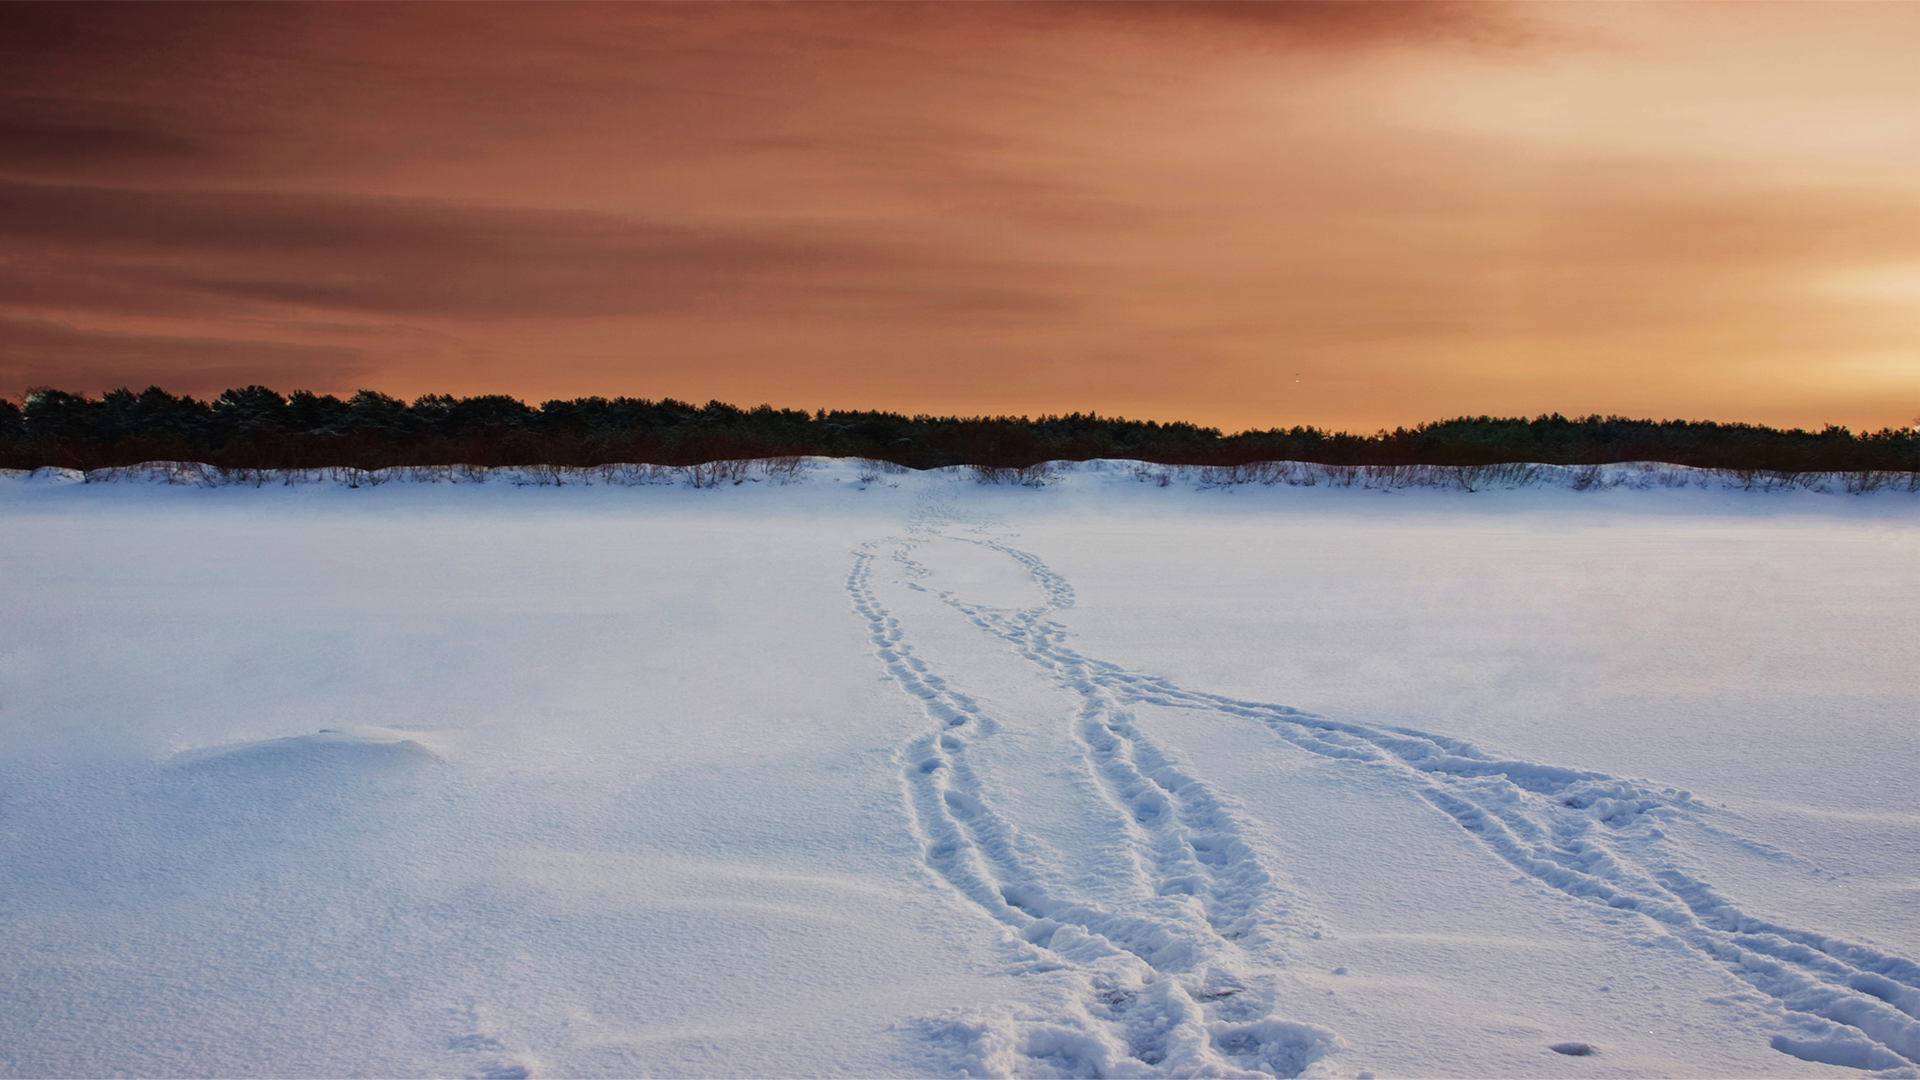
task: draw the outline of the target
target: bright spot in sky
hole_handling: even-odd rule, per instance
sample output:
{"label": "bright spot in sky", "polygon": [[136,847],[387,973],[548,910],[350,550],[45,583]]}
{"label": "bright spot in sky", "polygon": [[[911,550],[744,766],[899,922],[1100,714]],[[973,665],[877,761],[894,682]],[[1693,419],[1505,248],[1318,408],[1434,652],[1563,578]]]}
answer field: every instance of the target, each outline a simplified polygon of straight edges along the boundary
{"label": "bright spot in sky", "polygon": [[1828,275],[1820,283],[1822,292],[1847,298],[1893,303],[1920,303],[1920,263],[1907,263],[1855,269]]}
{"label": "bright spot in sky", "polygon": [[1908,392],[1920,389],[1920,346],[1910,350],[1864,353],[1843,359],[1832,368],[1834,374],[1849,382],[1897,387]]}

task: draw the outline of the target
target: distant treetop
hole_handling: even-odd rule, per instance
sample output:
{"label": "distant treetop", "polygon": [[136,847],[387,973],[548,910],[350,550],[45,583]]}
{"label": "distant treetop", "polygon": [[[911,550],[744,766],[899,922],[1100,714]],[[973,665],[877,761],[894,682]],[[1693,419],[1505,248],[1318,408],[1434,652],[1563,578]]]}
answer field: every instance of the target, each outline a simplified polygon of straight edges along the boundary
{"label": "distant treetop", "polygon": [[382,467],[397,465],[592,465],[627,462],[684,465],[719,460],[796,455],[872,458],[915,468],[968,465],[1020,468],[1050,460],[1131,459],[1167,464],[1231,465],[1264,460],[1293,460],[1338,465],[1543,463],[1573,465],[1645,460],[1708,468],[1761,468],[1787,471],[1920,470],[1920,431],[1890,428],[1859,434],[1832,424],[1816,432],[1751,424],[1550,414],[1529,418],[1461,417],[1364,435],[1299,426],[1224,434],[1216,428],[1077,413],[1041,416],[954,417],[863,411],[797,410],[619,397],[549,400],[535,408],[506,395],[424,395],[411,403],[366,389],[347,398],[249,385],[204,401],[155,388],[114,390],[94,398],[47,388],[31,389],[22,406],[0,399],[0,468],[56,466],[87,469],[170,459],[249,468]]}

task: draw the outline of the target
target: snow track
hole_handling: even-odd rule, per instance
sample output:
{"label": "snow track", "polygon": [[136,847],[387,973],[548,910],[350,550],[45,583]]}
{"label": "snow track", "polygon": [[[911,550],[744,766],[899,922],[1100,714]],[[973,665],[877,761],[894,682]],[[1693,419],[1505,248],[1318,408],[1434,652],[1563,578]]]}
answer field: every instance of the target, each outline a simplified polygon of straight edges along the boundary
{"label": "snow track", "polygon": [[[1296,750],[1368,771],[1380,791],[1420,800],[1456,823],[1491,854],[1537,882],[1582,901],[1643,916],[1649,928],[1766,995],[1791,1033],[1772,1038],[1773,1049],[1808,1062],[1909,1075],[1920,1060],[1920,964],[1864,946],[1757,918],[1708,886],[1671,830],[1724,831],[1691,793],[1612,775],[1492,756],[1463,741],[1411,730],[1340,722],[1279,705],[1195,691],[1079,654],[1052,613],[1074,605],[1071,583],[987,525],[963,522],[939,504],[924,502],[905,534],[860,546],[845,585],[889,677],[918,701],[932,724],[899,750],[905,799],[929,869],[1017,938],[1015,973],[1051,974],[1066,995],[1028,1014],[954,1020],[932,1034],[957,1042],[957,1069],[978,1074],[1050,1076],[1294,1076],[1311,1072],[1343,1044],[1331,1031],[1283,1018],[1287,941],[1314,926],[1258,844],[1249,815],[1141,729],[1132,710],[1143,705],[1198,712],[1259,727]],[[1099,899],[1074,888],[1077,877],[1041,838],[979,748],[1007,730],[1046,730],[1076,753],[1089,784],[1067,788],[1082,812],[1104,822],[1132,874]],[[907,608],[928,597],[1022,659],[1036,681],[1070,692],[1077,705],[1068,715],[1005,715],[966,693],[916,648]],[[1025,607],[990,606],[968,598],[965,582],[948,589],[919,553],[943,546],[985,551],[1017,564],[1041,602]]]}
{"label": "snow track", "polygon": [[[880,551],[889,547],[905,588],[925,590],[928,571],[910,557],[917,539],[870,543],[857,552],[846,585],[890,676],[921,703],[934,726],[901,749],[904,787],[928,866],[981,910],[1010,929],[1024,945],[1022,971],[1070,971],[1074,993],[1048,1015],[949,1026],[944,1033],[961,1037],[961,1067],[986,1074],[1140,1076],[1159,1075],[1296,1076],[1337,1044],[1331,1031],[1274,1017],[1273,943],[1257,939],[1267,923],[1283,919],[1285,899],[1255,852],[1243,840],[1234,810],[1138,732],[1116,696],[1091,677],[1065,677],[1083,703],[1066,725],[1097,784],[1114,832],[1129,847],[1135,879],[1124,884],[1125,904],[1104,904],[1066,890],[1056,857],[1003,808],[991,779],[975,765],[969,750],[1000,731],[1003,722],[931,669],[908,642],[901,621],[879,598],[873,575]],[[1033,620],[1072,601],[1068,586],[1033,557],[1000,548],[1020,559],[1047,592],[1048,606],[1015,614]],[[1000,614],[941,596],[985,630],[997,634]],[[926,539],[942,539],[936,531],[915,530]]]}

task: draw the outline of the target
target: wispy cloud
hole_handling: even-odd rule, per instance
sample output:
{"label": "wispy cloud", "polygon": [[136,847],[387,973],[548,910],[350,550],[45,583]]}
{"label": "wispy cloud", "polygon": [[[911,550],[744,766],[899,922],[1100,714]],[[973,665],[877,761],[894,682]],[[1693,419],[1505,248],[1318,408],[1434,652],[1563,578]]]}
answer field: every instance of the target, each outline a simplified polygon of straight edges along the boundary
{"label": "wispy cloud", "polygon": [[201,388],[266,384],[284,388],[341,386],[369,374],[372,369],[357,350],[345,347],[289,344],[276,341],[86,331],[63,325],[0,317],[0,380],[22,389],[38,386],[139,389],[159,381]]}
{"label": "wispy cloud", "polygon": [[1916,332],[1894,304],[1867,305],[1829,286],[1857,268],[1911,264],[1920,248],[1920,161],[1901,132],[1920,90],[1900,43],[1920,18],[1902,6],[1068,3],[1016,4],[5,6],[0,16],[0,316],[34,329],[12,347],[39,373],[66,362],[75,389],[102,389],[85,351],[148,356],[147,380],[204,393],[214,368],[174,342],[257,343],[262,367],[336,364],[399,390],[666,393],[937,410],[1054,411],[1087,407],[1226,424],[1410,422],[1454,411],[1632,411],[1796,422],[1904,420],[1920,403],[1894,402],[1848,358],[1902,356]]}
{"label": "wispy cloud", "polygon": [[169,296],[357,312],[469,319],[632,316],[696,313],[803,312],[853,303],[880,317],[1027,316],[1059,313],[1065,303],[1041,290],[1017,287],[1018,269],[1003,269],[1001,285],[986,287],[984,267],[971,267],[976,282],[942,286],[938,274],[968,267],[956,252],[793,225],[694,226],[648,223],[603,213],[487,207],[428,200],[250,192],[154,191],[0,182],[0,232],[21,256],[58,269],[64,293],[39,292],[41,306],[90,309],[101,281],[114,283],[108,306],[124,305],[129,290],[155,293],[142,306],[164,305]]}

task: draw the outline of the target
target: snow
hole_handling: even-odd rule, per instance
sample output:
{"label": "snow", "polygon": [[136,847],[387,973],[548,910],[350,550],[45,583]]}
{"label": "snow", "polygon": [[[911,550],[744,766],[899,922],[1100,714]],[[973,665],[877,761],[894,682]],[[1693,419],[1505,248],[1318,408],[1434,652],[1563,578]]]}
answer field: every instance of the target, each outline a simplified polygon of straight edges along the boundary
{"label": "snow", "polygon": [[0,476],[0,1073],[12,1076],[1171,1075],[1920,1076],[1920,878],[1912,779],[1919,767],[1920,497],[1906,491],[1742,490],[1678,471],[1618,470],[1616,486],[1522,481],[1474,490],[1248,483],[1114,462],[1058,467],[1041,487],[978,484],[965,469],[919,474],[816,461],[796,477],[763,470],[697,490],[662,471],[608,477],[460,473],[463,483],[200,485],[45,474]]}

